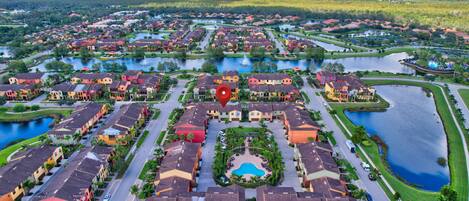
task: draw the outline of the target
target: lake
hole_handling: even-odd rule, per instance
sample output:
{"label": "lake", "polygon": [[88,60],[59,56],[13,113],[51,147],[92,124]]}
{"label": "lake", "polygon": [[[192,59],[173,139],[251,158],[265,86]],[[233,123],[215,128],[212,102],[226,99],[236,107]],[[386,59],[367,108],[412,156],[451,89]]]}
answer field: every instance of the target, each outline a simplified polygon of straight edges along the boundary
{"label": "lake", "polygon": [[[384,72],[414,74],[415,70],[400,63],[399,60],[409,57],[407,53],[396,53],[381,57],[359,57],[335,59],[327,59],[322,62],[336,62],[343,64],[346,72],[365,71],[373,71],[378,70]],[[152,67],[156,67],[158,63],[168,61],[175,62],[183,69],[187,70],[200,69],[206,59],[187,59],[163,58],[159,57],[155,58],[147,58],[139,60],[128,58],[121,58],[110,60],[102,60],[94,58],[84,63],[80,58],[68,57],[61,59],[61,60],[66,63],[72,64],[77,71],[85,67],[91,68],[96,63],[116,63],[125,64],[129,70],[141,70],[148,71]],[[219,72],[230,70],[237,70],[242,73],[251,72],[254,60],[247,58],[246,65],[242,65],[244,58],[225,58],[216,62]],[[265,59],[265,61],[273,61],[278,65],[278,69],[290,69],[296,67],[298,67],[303,70],[313,65],[313,71],[319,71],[322,63],[311,60],[277,60]],[[45,64],[54,60],[55,59],[49,59],[33,68],[34,72],[36,68],[44,72],[45,72]]]}
{"label": "lake", "polygon": [[387,160],[391,169],[395,174],[409,182],[423,189],[433,191],[438,191],[444,185],[449,184],[449,171],[448,167],[443,167],[437,164],[437,158],[442,157],[447,158],[447,144],[445,132],[440,118],[437,112],[433,97],[427,97],[426,93],[421,87],[409,86],[387,86],[375,86],[379,95],[386,99],[392,106],[384,112],[345,112],[346,116],[356,125],[363,125],[371,135],[377,135],[388,145],[388,151]]}
{"label": "lake", "polygon": [[0,150],[6,147],[10,143],[16,140],[21,139],[27,139],[32,138],[45,133],[52,129],[49,127],[53,122],[55,118],[49,117],[44,117],[29,121],[21,122],[0,122]]}

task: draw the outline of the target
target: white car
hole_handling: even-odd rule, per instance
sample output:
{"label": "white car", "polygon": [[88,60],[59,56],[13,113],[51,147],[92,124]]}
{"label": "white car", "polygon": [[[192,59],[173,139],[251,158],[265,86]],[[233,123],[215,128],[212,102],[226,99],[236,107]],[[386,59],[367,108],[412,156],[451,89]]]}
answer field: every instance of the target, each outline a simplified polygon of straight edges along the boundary
{"label": "white car", "polygon": [[371,169],[369,164],[365,162],[361,162],[361,165],[366,172],[369,172]]}
{"label": "white car", "polygon": [[109,194],[106,194],[103,199],[103,201],[109,201],[111,197]]}

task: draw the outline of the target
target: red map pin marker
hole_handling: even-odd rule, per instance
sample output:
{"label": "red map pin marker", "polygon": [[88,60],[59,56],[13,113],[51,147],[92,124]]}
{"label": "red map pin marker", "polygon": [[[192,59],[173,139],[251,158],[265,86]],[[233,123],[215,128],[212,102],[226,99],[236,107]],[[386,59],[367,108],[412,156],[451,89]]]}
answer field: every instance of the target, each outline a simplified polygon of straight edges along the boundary
{"label": "red map pin marker", "polygon": [[216,97],[217,99],[224,108],[225,106],[230,99],[231,97],[231,90],[229,86],[224,84],[220,84],[216,89]]}

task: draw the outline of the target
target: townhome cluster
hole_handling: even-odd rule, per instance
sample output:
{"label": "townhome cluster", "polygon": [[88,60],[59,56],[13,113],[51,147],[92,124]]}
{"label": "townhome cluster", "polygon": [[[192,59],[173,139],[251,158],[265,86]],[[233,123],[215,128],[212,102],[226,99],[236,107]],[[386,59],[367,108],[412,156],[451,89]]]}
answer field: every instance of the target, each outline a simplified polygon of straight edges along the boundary
{"label": "townhome cluster", "polygon": [[229,27],[220,27],[216,32],[213,39],[212,43],[212,47],[223,47],[226,51],[235,52],[242,50],[248,53],[252,49],[258,47],[262,47],[266,49],[264,50],[270,51],[274,48],[273,44],[267,37],[262,28],[251,28]]}
{"label": "townhome cluster", "polygon": [[[297,100],[300,94],[298,89],[292,85],[292,78],[287,74],[277,73],[269,74],[260,73],[262,74],[253,74],[247,77],[249,96],[249,100],[254,101],[293,101]],[[223,84],[230,86],[231,90],[231,100],[235,101],[239,99],[239,94],[241,90],[247,91],[239,88],[240,77],[237,71],[226,71],[221,76],[215,75],[202,75],[198,77],[197,83],[193,90],[194,94],[194,99],[198,101],[211,100],[215,100],[216,89],[218,85]]]}
{"label": "townhome cluster", "polygon": [[303,38],[289,36],[286,40],[285,38],[284,44],[286,45],[288,51],[291,52],[296,51],[294,50],[304,51],[308,48],[318,47],[317,46],[317,45],[310,40],[306,39],[301,39]]}
{"label": "townhome cluster", "polygon": [[105,91],[109,92],[109,98],[115,100],[119,101],[131,99],[150,99],[155,98],[155,94],[159,92],[162,76],[159,74],[144,74],[140,71],[127,71],[118,79],[116,79],[117,75],[112,73],[80,73],[73,75],[70,81],[59,84],[52,87],[49,93],[49,100],[62,100],[66,99],[71,100],[79,100],[84,101],[95,100],[102,97]]}
{"label": "townhome cluster", "polygon": [[[290,143],[303,143],[317,139],[317,136],[320,126],[310,118],[310,114],[300,105],[289,103],[250,103],[247,108],[248,118],[251,121],[271,121],[274,119],[282,120],[287,132],[288,139]],[[194,138],[190,141],[195,142],[204,142],[208,124],[208,119],[215,119],[231,121],[241,121],[243,117],[243,108],[240,104],[232,105],[227,105],[223,108],[219,103],[205,102],[203,103],[197,103],[188,105],[183,115],[174,126],[176,135],[186,135],[193,134]]]}
{"label": "townhome cluster", "polygon": [[253,74],[248,77],[249,95],[249,99],[253,101],[269,101],[273,100],[280,101],[296,101],[300,94],[298,89],[292,85],[292,78],[288,74],[278,73],[262,73],[260,74]]}
{"label": "townhome cluster", "polygon": [[[200,167],[202,149],[200,143],[194,143],[181,141],[177,141],[167,145],[164,150],[165,154],[158,171],[155,182],[155,195],[146,201],[186,200],[211,200],[215,201],[224,200],[245,201],[245,192],[244,188],[234,185],[226,187],[209,187],[206,192],[195,192],[197,184],[197,177]],[[296,152],[304,154],[313,153],[313,157],[304,157],[298,154],[298,159],[309,160],[301,167],[307,167],[310,171],[313,167],[315,172],[309,172],[304,178],[306,179],[315,178],[310,180],[305,180],[305,186],[308,192],[297,192],[291,187],[281,187],[263,186],[256,189],[257,193],[256,200],[272,201],[273,200],[287,201],[294,200],[303,201],[323,200],[340,201],[355,200],[347,196],[347,192],[344,183],[335,178],[339,178],[337,164],[333,173],[326,172],[333,167],[326,169],[320,165],[327,165],[332,166],[336,163],[333,163],[331,147],[326,144],[313,142],[305,144],[297,144],[295,150]],[[321,158],[316,152],[321,152],[318,154],[330,154]],[[296,160],[302,164],[302,161]]]}
{"label": "townhome cluster", "polygon": [[206,30],[203,28],[197,28],[191,31],[189,28],[184,28],[172,33],[169,37],[169,39],[140,39],[133,42],[129,43],[127,47],[129,51],[135,50],[137,48],[141,48],[147,51],[163,51],[170,52],[178,49],[182,49],[191,48],[197,42],[201,41],[206,33]]}
{"label": "townhome cluster", "polygon": [[194,99],[199,101],[210,100],[215,100],[216,89],[218,85],[223,84],[228,85],[231,90],[231,100],[235,101],[239,99],[239,84],[240,78],[237,71],[227,71],[222,74],[222,76],[218,76],[214,75],[214,76],[204,74],[199,76],[196,85],[193,90],[194,94]]}
{"label": "townhome cluster", "polygon": [[330,100],[341,102],[358,101],[372,101],[375,97],[375,89],[371,87],[367,86],[357,77],[353,75],[338,75],[335,73],[327,71],[322,71],[317,73],[316,74],[316,78],[320,85],[324,87],[326,97]]}
{"label": "townhome cluster", "polygon": [[110,166],[113,162],[111,158],[114,154],[113,147],[95,146],[93,147],[86,147],[79,151],[76,156],[67,163],[66,167],[63,167],[63,170],[57,173],[48,181],[48,185],[32,196],[31,201],[56,201],[93,200],[95,197],[94,193],[98,188],[98,184],[105,181],[109,174]]}
{"label": "townhome cluster", "polygon": [[0,84],[0,96],[4,97],[8,100],[31,100],[41,94],[41,86],[48,81],[48,75],[44,73],[18,73],[8,79],[9,84]]}

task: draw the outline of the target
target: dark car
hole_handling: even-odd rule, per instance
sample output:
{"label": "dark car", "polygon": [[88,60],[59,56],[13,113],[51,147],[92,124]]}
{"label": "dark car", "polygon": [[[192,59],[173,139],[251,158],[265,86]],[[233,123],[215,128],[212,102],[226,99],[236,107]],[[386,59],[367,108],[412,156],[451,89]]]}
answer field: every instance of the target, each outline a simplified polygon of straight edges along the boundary
{"label": "dark car", "polygon": [[366,196],[366,200],[369,201],[373,201],[372,196],[368,193],[366,193],[365,196]]}

